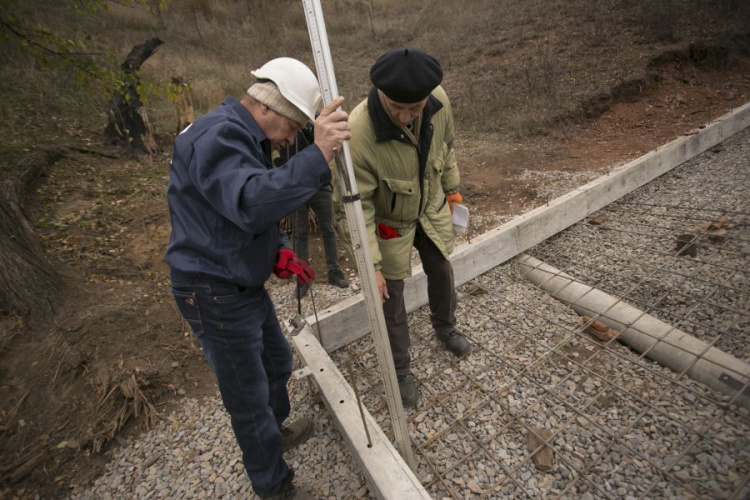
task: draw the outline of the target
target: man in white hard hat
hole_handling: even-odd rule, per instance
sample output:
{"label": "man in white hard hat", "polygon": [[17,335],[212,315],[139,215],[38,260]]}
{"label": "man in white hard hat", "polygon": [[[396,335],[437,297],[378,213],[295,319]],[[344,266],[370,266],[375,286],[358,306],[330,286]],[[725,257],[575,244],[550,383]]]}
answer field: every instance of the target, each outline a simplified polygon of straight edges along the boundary
{"label": "man in white hard hat", "polygon": [[[337,111],[344,98],[336,99],[315,118],[321,99],[317,79],[308,67],[293,58],[276,58],[252,73],[257,79],[240,101],[230,98],[183,130],[175,141],[168,192],[172,231],[165,258],[171,269],[172,291],[179,310],[202,345],[205,356],[216,375],[222,398],[243,456],[243,462],[256,494],[264,498],[310,498],[292,483],[294,472],[283,459],[281,452],[306,440],[313,432],[312,420],[303,418],[287,426],[283,425],[291,410],[286,384],[292,371],[292,353],[280,327],[273,304],[263,285],[272,273],[281,278],[296,277],[299,283],[308,283],[314,276],[312,269],[292,252],[287,236],[280,231],[279,220],[295,211],[332,178],[328,164],[350,134],[345,111]],[[279,168],[272,168],[271,152],[293,143],[300,128],[314,121],[314,143]]]}

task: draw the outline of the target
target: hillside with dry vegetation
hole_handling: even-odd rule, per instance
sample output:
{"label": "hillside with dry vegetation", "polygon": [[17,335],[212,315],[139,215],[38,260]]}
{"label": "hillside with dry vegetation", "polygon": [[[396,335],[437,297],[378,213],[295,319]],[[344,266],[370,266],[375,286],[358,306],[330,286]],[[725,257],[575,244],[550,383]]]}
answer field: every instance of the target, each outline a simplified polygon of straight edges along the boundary
{"label": "hillside with dry vegetation", "polygon": [[[107,8],[84,13],[74,8],[88,2],[37,0],[6,3],[0,10],[0,170],[3,195],[19,201],[22,226],[29,228],[62,293],[54,302],[19,310],[0,303],[0,498],[60,497],[101,473],[107,452],[126,436],[148,428],[182,397],[215,394],[215,385],[195,343],[182,324],[169,294],[168,271],[162,259],[170,229],[165,193],[172,139],[176,132],[175,108],[168,85],[175,76],[184,79],[197,116],[216,106],[227,95],[240,97],[251,82],[250,72],[272,57],[291,56],[313,65],[301,2],[293,0],[172,0],[168,2],[102,2]],[[402,46],[417,46],[440,58],[457,122],[457,150],[465,199],[479,221],[528,209],[560,194],[559,177],[584,180],[603,172],[614,163],[640,155],[680,135],[690,132],[750,100],[750,3],[739,0],[469,0],[324,0],[324,10],[339,88],[349,110],[369,91],[369,66],[383,51]],[[98,79],[80,79],[75,66],[52,53],[46,65],[23,49],[30,40],[16,29],[18,19],[33,27],[45,26],[65,40],[84,40],[88,57],[103,68],[117,67],[135,44],[157,37],[164,42],[140,69],[145,106],[155,133],[158,152],[140,155],[104,138],[110,94]],[[34,188],[19,195],[17,186],[23,181]],[[16,278],[13,287],[35,286]],[[487,221],[472,230],[481,232],[492,224]],[[7,268],[3,287],[11,286]]]}

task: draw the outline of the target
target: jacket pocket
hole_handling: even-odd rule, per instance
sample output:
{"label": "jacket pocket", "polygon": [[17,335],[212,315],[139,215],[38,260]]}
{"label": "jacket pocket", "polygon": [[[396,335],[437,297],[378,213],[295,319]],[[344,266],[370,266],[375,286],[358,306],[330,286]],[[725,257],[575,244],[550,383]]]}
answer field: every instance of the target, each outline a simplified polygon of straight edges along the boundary
{"label": "jacket pocket", "polygon": [[172,291],[174,297],[178,308],[182,316],[188,324],[196,337],[201,337],[204,332],[202,317],[198,303],[196,292],[183,291],[173,288]]}
{"label": "jacket pocket", "polygon": [[388,197],[386,201],[386,205],[389,209],[388,218],[394,221],[411,221],[416,219],[418,212],[418,196],[416,196],[416,189],[412,180],[407,180],[391,178],[385,178],[384,181],[388,189]]}
{"label": "jacket pocket", "polygon": [[381,255],[381,271],[386,279],[403,279],[411,274],[411,250],[414,238],[413,233],[415,229],[412,228],[404,231],[404,234],[397,238],[385,239],[376,236],[377,242]]}

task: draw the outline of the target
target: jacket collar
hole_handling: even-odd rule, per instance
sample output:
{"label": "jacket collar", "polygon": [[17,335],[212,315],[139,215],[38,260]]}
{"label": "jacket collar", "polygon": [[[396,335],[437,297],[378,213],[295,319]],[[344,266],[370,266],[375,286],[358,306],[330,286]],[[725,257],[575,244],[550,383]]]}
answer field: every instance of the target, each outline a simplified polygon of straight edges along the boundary
{"label": "jacket collar", "polygon": [[228,106],[247,128],[251,136],[257,140],[267,157],[267,167],[271,164],[270,160],[271,154],[270,147],[270,143],[254,118],[241,102],[232,97],[226,97],[222,103],[223,106]]}
{"label": "jacket collar", "polygon": [[[404,138],[402,131],[391,121],[378,96],[376,87],[372,86],[368,95],[368,112],[373,125],[373,128],[377,142],[395,140],[409,143],[408,139]],[[442,109],[443,105],[439,100],[432,95],[430,95],[423,111],[422,130],[425,130],[430,125],[432,116]]]}

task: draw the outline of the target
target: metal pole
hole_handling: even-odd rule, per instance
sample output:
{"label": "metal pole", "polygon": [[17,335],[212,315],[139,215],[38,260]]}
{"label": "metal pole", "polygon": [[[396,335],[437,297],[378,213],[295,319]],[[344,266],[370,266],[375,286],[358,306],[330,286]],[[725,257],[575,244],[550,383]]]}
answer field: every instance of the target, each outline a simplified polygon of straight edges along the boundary
{"label": "metal pole", "polygon": [[[341,191],[350,232],[352,248],[356,261],[362,286],[362,291],[371,327],[391,418],[396,447],[403,458],[412,470],[417,470],[409,436],[404,409],[402,404],[379,293],[368,242],[365,223],[358,191],[356,184],[348,142],[344,142],[342,154],[337,155],[335,161],[338,185]],[[320,0],[302,0],[322,95],[325,104],[330,103],[338,94],[325,24]]]}

